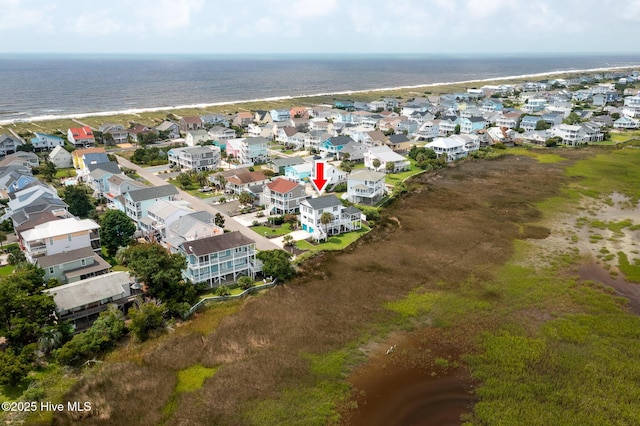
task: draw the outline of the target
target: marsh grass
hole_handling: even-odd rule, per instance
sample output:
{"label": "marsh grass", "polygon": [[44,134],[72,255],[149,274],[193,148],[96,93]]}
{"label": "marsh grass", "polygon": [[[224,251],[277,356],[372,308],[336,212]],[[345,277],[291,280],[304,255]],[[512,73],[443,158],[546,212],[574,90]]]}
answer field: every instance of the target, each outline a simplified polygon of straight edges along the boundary
{"label": "marsh grass", "polygon": [[[383,338],[388,331],[417,327],[427,319],[441,332],[438,343],[455,344],[468,358],[474,376],[482,382],[477,392],[481,399],[471,417],[474,424],[504,424],[508,418],[515,424],[576,424],[569,415],[584,409],[580,399],[597,385],[602,387],[589,398],[588,413],[575,418],[589,424],[612,419],[621,424],[637,415],[636,406],[629,403],[638,392],[630,386],[636,374],[638,320],[625,312],[624,302],[595,285],[577,282],[567,271],[577,260],[576,252],[551,253],[549,267],[514,264],[530,257],[530,241],[518,240],[524,227],[551,217],[558,210],[567,211],[581,198],[580,190],[618,190],[614,177],[590,187],[599,175],[564,174],[565,168],[588,172],[592,149],[561,151],[570,161],[541,163],[525,156],[466,162],[454,169],[422,174],[411,179],[416,190],[393,201],[374,229],[340,253],[324,252],[302,263],[299,277],[258,297],[206,309],[196,318],[145,348],[139,356],[130,354],[88,373],[65,397],[71,400],[88,398],[102,401],[106,411],[95,414],[114,424],[157,424],[177,382],[177,372],[196,364],[219,369],[197,392],[182,395],[167,424],[325,424],[339,420],[339,408],[351,390],[343,376],[359,358],[355,345]],[[623,155],[623,164],[637,164],[640,150],[619,150],[610,155]],[[608,161],[597,157],[598,173],[618,173]],[[421,353],[423,365],[435,365],[436,359]],[[71,423],[65,412],[55,416],[60,423]],[[635,177],[628,173],[622,186],[629,188]],[[621,391],[620,403],[608,404],[603,397],[616,399]],[[464,175],[459,179],[448,179],[451,173]]]}

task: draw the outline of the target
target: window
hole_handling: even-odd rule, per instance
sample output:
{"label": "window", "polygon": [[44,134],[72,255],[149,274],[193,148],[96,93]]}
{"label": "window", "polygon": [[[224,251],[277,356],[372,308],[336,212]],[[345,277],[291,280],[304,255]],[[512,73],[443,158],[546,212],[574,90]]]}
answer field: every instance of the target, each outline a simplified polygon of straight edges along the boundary
{"label": "window", "polygon": [[54,240],[51,236],[51,238],[49,238],[49,244],[52,245],[54,244]]}
{"label": "window", "polygon": [[71,234],[68,234],[67,236],[69,242],[70,240],[71,242],[72,238]]}
{"label": "window", "polygon": [[54,273],[54,267],[50,267],[49,269],[49,273],[52,274]]}
{"label": "window", "polygon": [[86,259],[82,258],[84,259],[81,259],[81,265],[84,266],[86,265]]}

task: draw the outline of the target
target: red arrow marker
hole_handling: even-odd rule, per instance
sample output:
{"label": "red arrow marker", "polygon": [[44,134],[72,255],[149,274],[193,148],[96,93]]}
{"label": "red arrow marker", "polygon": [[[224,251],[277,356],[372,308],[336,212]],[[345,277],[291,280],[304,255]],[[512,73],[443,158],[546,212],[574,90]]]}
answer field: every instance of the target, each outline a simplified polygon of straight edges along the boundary
{"label": "red arrow marker", "polygon": [[324,177],[324,171],[325,161],[316,161],[315,164],[315,177],[312,181],[316,188],[319,193],[321,194],[327,186],[328,182]]}

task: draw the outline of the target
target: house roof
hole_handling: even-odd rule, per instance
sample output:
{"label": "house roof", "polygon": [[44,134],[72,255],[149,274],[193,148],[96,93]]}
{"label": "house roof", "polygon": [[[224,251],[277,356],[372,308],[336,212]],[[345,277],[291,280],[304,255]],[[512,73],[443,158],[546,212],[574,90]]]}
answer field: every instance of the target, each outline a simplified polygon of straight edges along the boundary
{"label": "house roof", "polygon": [[131,198],[131,200],[135,202],[171,196],[179,194],[177,188],[170,184],[167,185],[148,187],[130,191],[126,194]]}
{"label": "house roof", "polygon": [[454,139],[450,138],[436,138],[434,141],[425,145],[428,148],[436,147],[445,149],[456,148],[464,146],[464,143]]}
{"label": "house roof", "polygon": [[270,191],[282,194],[287,193],[299,186],[297,183],[282,178],[278,178],[273,181],[266,184]]}
{"label": "house roof", "polygon": [[70,158],[71,156],[71,155],[63,146],[59,145],[55,147],[54,148],[51,152],[50,151],[49,158],[54,158],[59,155],[62,154],[63,156],[68,155]]}
{"label": "house roof", "polygon": [[369,152],[381,161],[390,162],[405,161],[406,158],[399,154],[393,151],[387,146],[381,146],[379,147],[374,147],[369,149]]}
{"label": "house roof", "polygon": [[46,268],[52,266],[71,262],[76,260],[85,259],[91,257],[95,254],[91,248],[92,247],[84,247],[82,248],[68,251],[46,256],[37,259],[37,263],[39,267]]}
{"label": "house roof", "polygon": [[285,134],[287,137],[291,137],[292,136],[298,132],[297,128],[292,126],[285,126],[280,129],[281,130],[285,133]]}
{"label": "house roof", "polygon": [[389,136],[389,142],[392,144],[397,144],[409,142],[410,140],[405,134],[401,133],[399,134],[394,134]]}
{"label": "house roof", "polygon": [[189,124],[195,124],[202,123],[202,121],[200,117],[198,116],[190,116],[188,117],[182,117],[181,120]]}
{"label": "house roof", "polygon": [[353,138],[352,140],[349,136],[335,136],[328,139],[329,143],[335,146],[345,145],[349,143],[349,142],[353,142]]}
{"label": "house roof", "polygon": [[76,157],[81,158],[86,154],[95,153],[106,153],[105,149],[102,147],[91,147],[89,148],[77,149],[72,152],[72,155]]}
{"label": "house roof", "polygon": [[171,127],[176,126],[176,124],[170,121],[163,121],[162,123],[155,127],[156,130],[161,131],[166,131],[170,129]]}
{"label": "house roof", "polygon": [[251,138],[247,138],[243,141],[248,145],[246,146],[267,144],[269,142],[267,138],[261,137],[249,137]]}
{"label": "house roof", "polygon": [[327,195],[315,198],[310,198],[303,201],[309,204],[314,210],[318,210],[327,208],[335,206],[342,206],[342,204],[338,198],[333,194],[329,194],[331,195]]}
{"label": "house roof", "polygon": [[386,140],[387,136],[382,132],[380,130],[377,130],[368,132],[367,133],[372,140],[375,141],[381,142],[385,140]]}
{"label": "house roof", "polygon": [[64,285],[44,290],[46,292],[53,295],[57,308],[61,311],[67,311],[109,298],[121,298],[130,295],[130,286],[132,280],[128,273],[120,271],[110,273]]}
{"label": "house roof", "polygon": [[385,178],[385,174],[380,172],[373,171],[364,169],[355,171],[348,176],[347,179],[371,181],[377,181],[381,180]]}
{"label": "house roof", "polygon": [[271,160],[271,164],[272,164],[277,167],[284,167],[292,165],[301,164],[305,162],[303,158],[299,156],[295,156],[293,157],[289,157],[279,158]]}
{"label": "house roof", "polygon": [[32,241],[62,235],[85,231],[89,231],[99,229],[99,225],[94,221],[90,219],[80,219],[73,217],[45,223],[36,226],[32,229],[23,232],[23,238],[27,241]]}
{"label": "house roof", "polygon": [[247,173],[240,173],[226,178],[228,182],[238,185],[257,182],[264,181],[268,179],[262,172],[249,172]]}
{"label": "house roof", "polygon": [[181,246],[185,253],[198,256],[217,252],[247,245],[254,244],[255,242],[239,232],[232,232],[191,241],[184,242]]}
{"label": "house roof", "polygon": [[192,212],[192,209],[184,205],[180,202],[161,199],[156,202],[147,209],[148,213],[153,214],[158,217],[165,219],[176,212],[180,211],[187,212]]}
{"label": "house roof", "polygon": [[92,164],[86,164],[87,169],[91,172],[99,169],[112,174],[120,174],[121,172],[117,162],[113,161],[108,161],[108,162]]}
{"label": "house roof", "polygon": [[74,138],[85,139],[93,139],[94,137],[91,128],[87,126],[82,126],[84,127],[73,128],[69,128],[70,131]]}

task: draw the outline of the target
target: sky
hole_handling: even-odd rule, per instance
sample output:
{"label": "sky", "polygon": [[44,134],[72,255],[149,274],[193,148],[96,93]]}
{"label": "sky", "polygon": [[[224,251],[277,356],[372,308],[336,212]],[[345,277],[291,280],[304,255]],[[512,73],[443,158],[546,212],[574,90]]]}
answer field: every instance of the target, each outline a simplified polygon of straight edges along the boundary
{"label": "sky", "polygon": [[247,0],[0,0],[0,53],[118,53],[173,54],[339,53],[466,54],[472,53],[587,52],[640,53],[640,0],[333,0],[261,1]]}

